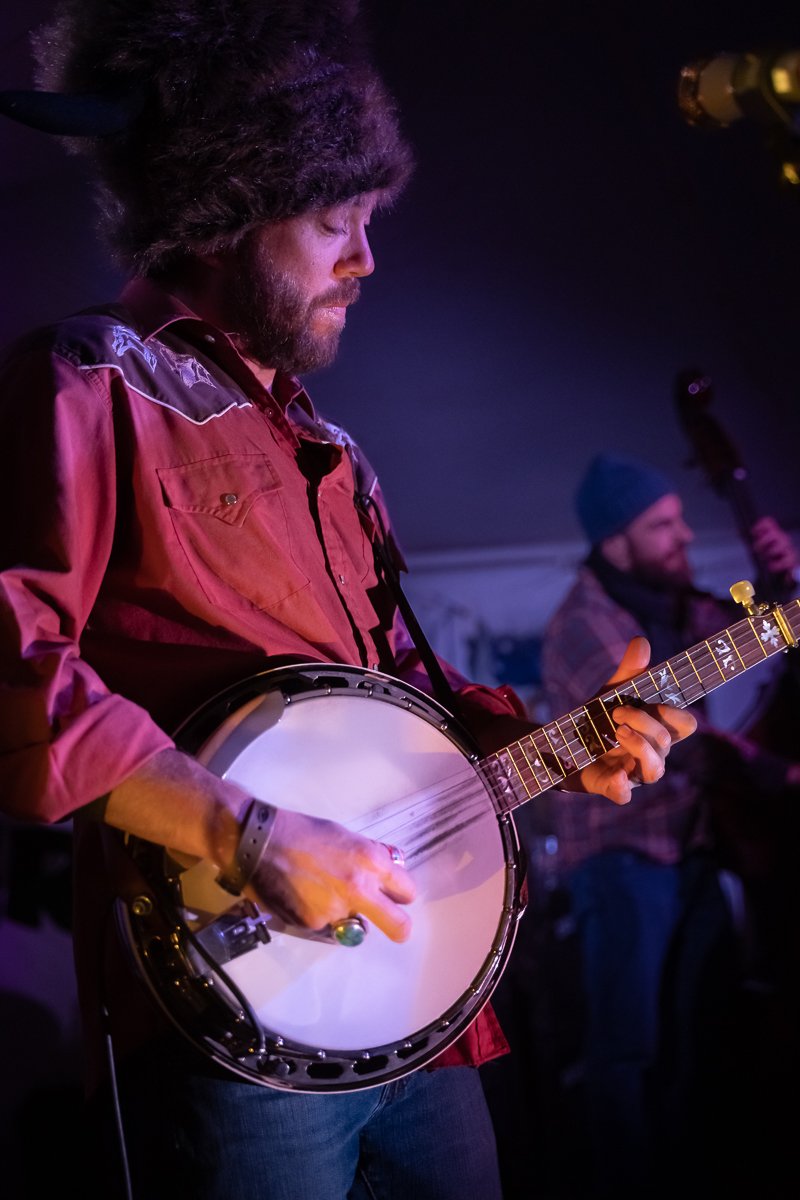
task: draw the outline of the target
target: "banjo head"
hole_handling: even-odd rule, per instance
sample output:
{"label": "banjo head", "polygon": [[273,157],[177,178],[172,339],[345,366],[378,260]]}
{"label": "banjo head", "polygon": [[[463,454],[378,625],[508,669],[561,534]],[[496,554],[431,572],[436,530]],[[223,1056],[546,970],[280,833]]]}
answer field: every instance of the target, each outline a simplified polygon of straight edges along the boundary
{"label": "banjo head", "polygon": [[268,671],[235,686],[199,709],[179,731],[177,741],[213,771],[262,800],[338,822],[368,837],[401,847],[418,892],[409,909],[413,924],[410,940],[398,945],[373,928],[359,946],[343,947],[327,933],[293,928],[218,887],[214,865],[203,860],[183,868],[160,849],[130,838],[129,844],[152,888],[151,905],[123,911],[123,927],[146,979],[162,1006],[187,1036],[220,1063],[259,1083],[309,1092],[348,1090],[382,1084],[428,1063],[459,1036],[489,999],[510,954],[520,910],[521,871],[518,839],[510,815],[499,817],[471,744],[447,712],[428,697],[389,676],[356,668],[314,663]]}

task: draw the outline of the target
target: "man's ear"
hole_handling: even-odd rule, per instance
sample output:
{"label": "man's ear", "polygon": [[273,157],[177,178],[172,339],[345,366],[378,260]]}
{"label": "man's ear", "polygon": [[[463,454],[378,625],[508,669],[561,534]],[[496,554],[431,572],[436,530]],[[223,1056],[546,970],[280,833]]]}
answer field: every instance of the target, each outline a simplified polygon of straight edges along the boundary
{"label": "man's ear", "polygon": [[163,283],[176,298],[185,304],[196,314],[212,322],[219,322],[221,318],[219,313],[222,272],[222,257],[217,255],[197,255],[193,254],[176,263],[163,277]]}
{"label": "man's ear", "polygon": [[630,571],[631,559],[629,543],[624,530],[603,540],[599,545],[600,552],[613,566],[622,571]]}
{"label": "man's ear", "polygon": [[202,267],[213,270],[218,270],[223,264],[225,256],[223,251],[214,251],[216,252],[199,253],[194,256],[196,262]]}

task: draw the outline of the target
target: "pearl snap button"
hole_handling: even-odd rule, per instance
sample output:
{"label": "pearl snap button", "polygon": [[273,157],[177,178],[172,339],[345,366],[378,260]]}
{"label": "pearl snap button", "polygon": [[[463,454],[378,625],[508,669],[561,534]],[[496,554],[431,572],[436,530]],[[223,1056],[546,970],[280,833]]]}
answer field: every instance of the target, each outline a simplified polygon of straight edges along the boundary
{"label": "pearl snap button", "polygon": [[225,505],[230,506],[235,505],[238,501],[238,495],[235,493],[227,493],[222,495],[222,501]]}

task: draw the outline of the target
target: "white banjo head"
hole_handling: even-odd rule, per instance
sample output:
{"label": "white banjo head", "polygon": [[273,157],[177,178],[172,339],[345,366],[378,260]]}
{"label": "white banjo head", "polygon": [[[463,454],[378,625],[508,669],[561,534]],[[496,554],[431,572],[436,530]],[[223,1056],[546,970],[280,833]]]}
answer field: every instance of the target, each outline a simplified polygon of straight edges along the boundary
{"label": "white banjo head", "polygon": [[[509,817],[499,819],[481,772],[448,714],[428,698],[386,676],[357,669],[306,664],[301,668],[264,673],[262,687],[228,709],[195,754],[214,772],[233,781],[258,798],[336,821],[375,840],[402,847],[418,893],[409,910],[414,927],[409,941],[396,945],[373,927],[359,947],[343,947],[329,937],[287,927],[267,912],[253,917],[216,884],[216,868],[203,861],[180,873],[179,918],[188,931],[182,954],[183,967],[216,992],[238,1016],[243,1010],[257,1022],[266,1045],[265,1063],[279,1062],[278,1076],[239,1059],[227,1064],[264,1082],[308,1091],[373,1086],[408,1072],[438,1054],[469,1024],[492,992],[511,950],[518,914],[519,866],[517,837]],[[235,924],[238,916],[245,931],[240,942],[248,948],[209,970],[218,931]],[[191,934],[200,939],[205,953],[198,953]],[[201,724],[208,725],[209,712],[203,709]]]}

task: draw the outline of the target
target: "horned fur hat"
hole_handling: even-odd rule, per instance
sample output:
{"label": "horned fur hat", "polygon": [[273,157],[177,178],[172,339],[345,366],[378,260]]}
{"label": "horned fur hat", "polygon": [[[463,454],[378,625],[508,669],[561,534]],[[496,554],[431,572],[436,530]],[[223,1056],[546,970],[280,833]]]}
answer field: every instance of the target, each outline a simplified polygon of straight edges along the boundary
{"label": "horned fur hat", "polygon": [[368,57],[356,0],[63,0],[51,22],[34,35],[38,88],[75,97],[117,97],[126,115],[118,131],[98,137],[73,126],[66,131],[83,135],[66,139],[68,148],[89,155],[97,178],[101,227],[118,259],[138,274],[154,274],[188,252],[211,252],[233,244],[259,224],[338,203],[366,191],[379,190],[385,203],[394,199],[410,175],[413,158],[399,130],[395,106]]}

